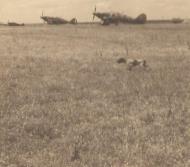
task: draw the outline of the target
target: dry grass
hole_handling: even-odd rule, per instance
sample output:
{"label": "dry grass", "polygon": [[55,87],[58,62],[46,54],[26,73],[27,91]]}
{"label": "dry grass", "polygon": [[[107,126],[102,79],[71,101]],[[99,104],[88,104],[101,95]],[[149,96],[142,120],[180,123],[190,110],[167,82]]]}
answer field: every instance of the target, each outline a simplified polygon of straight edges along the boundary
{"label": "dry grass", "polygon": [[[190,167],[190,162],[190,58],[189,41],[190,27],[186,25],[171,25],[113,26],[107,27],[95,26],[69,26],[49,26],[16,28],[0,27],[1,38],[0,57],[0,150],[0,167],[8,167],[116,167]],[[137,68],[129,72],[125,65],[116,62],[119,57],[145,58],[151,68],[147,71]]]}

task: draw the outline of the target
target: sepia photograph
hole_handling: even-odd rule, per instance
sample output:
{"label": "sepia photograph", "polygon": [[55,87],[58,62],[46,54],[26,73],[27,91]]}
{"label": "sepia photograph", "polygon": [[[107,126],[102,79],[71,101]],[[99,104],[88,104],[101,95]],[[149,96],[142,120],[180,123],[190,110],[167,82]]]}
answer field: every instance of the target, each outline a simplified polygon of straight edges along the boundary
{"label": "sepia photograph", "polygon": [[31,0],[0,0],[0,167],[190,167],[190,0]]}

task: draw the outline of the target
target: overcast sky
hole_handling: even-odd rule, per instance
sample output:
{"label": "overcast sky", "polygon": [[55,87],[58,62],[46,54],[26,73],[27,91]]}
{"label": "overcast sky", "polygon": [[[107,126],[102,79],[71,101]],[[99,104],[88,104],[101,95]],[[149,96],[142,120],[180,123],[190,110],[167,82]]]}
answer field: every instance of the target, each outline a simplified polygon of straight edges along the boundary
{"label": "overcast sky", "polygon": [[190,18],[190,0],[0,0],[0,22],[14,21],[19,22],[41,22],[40,17],[43,10],[44,14],[50,16],[59,16],[67,19],[71,19],[73,17],[77,17],[78,21],[90,21],[92,18],[92,13],[96,4],[98,12],[111,11],[122,12],[131,16],[135,17],[141,13],[146,13],[149,19],[156,18],[171,18],[175,17]]}

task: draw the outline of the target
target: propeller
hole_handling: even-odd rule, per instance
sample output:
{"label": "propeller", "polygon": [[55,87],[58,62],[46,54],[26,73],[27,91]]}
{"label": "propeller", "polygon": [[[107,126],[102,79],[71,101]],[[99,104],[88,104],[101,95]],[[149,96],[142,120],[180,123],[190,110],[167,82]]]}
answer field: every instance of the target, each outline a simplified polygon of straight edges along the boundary
{"label": "propeller", "polygon": [[[45,17],[44,16],[44,11],[42,9],[42,13],[41,18]],[[43,18],[43,23],[45,23],[45,20]]]}
{"label": "propeller", "polygon": [[97,10],[96,6],[95,5],[94,14]]}
{"label": "propeller", "polygon": [[95,6],[93,14],[93,22],[95,18],[95,14],[97,10],[96,6]]}

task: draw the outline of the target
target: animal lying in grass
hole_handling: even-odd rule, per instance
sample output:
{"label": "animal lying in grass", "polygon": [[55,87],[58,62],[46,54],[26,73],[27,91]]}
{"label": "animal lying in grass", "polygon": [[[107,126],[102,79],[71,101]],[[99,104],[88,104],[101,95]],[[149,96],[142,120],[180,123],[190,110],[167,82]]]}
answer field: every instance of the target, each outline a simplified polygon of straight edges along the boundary
{"label": "animal lying in grass", "polygon": [[148,66],[146,60],[142,59],[128,59],[126,60],[125,58],[121,58],[117,60],[117,63],[121,64],[122,63],[127,64],[127,66],[128,70],[132,70],[134,67],[139,66],[145,68],[149,67]]}

